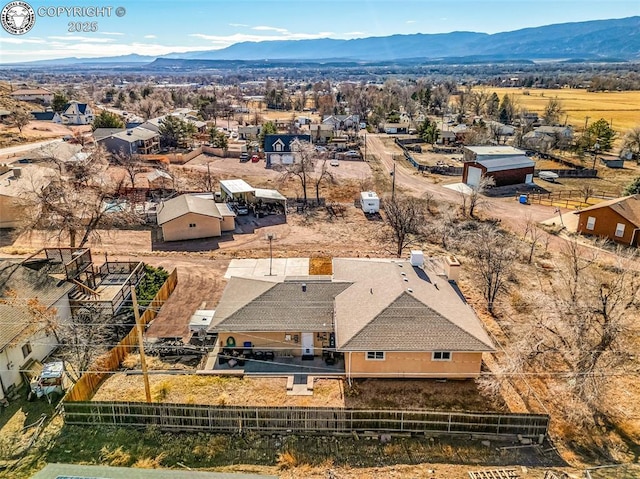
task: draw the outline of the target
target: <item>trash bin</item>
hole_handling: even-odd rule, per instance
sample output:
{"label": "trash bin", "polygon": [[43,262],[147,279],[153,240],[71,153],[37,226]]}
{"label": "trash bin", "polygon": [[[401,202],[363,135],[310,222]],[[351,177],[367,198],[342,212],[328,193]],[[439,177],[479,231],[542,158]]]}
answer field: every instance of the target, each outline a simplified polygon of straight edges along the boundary
{"label": "trash bin", "polygon": [[519,196],[519,203],[522,204],[528,204],[528,200],[527,195],[524,194]]}

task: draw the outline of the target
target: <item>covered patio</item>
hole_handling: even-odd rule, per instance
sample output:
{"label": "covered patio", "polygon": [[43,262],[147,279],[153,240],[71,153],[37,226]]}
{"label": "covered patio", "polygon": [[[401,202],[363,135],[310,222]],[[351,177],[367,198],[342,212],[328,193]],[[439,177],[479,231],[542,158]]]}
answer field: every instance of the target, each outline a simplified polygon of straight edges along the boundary
{"label": "covered patio", "polygon": [[326,377],[345,376],[345,367],[344,360],[341,355],[335,357],[334,363],[329,365],[323,357],[315,357],[311,360],[303,359],[299,356],[277,356],[272,359],[256,358],[257,357],[236,358],[222,354],[218,354],[213,367],[213,372],[226,375],[273,376],[309,375]]}

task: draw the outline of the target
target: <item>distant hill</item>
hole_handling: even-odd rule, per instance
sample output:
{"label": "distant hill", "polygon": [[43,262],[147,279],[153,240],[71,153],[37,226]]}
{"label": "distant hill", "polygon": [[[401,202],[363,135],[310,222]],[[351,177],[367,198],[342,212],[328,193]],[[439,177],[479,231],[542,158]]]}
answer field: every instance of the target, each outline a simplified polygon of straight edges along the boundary
{"label": "distant hill", "polygon": [[[640,16],[627,18],[558,24],[494,34],[467,32],[455,32],[443,34],[417,34],[342,40],[331,39],[243,42],[218,50],[177,53],[157,57],[169,59],[245,61],[277,60],[284,61],[350,61],[379,62],[413,60],[446,61],[450,59],[481,58],[487,61],[514,60],[565,60],[599,61],[608,59],[631,60],[640,60]],[[33,65],[90,63],[95,64],[119,63],[126,64],[151,62],[157,58],[136,55],[85,59],[73,58],[29,63]]]}
{"label": "distant hill", "polygon": [[144,56],[136,54],[129,54],[120,56],[88,58],[68,57],[64,58],[47,60],[42,60],[20,63],[24,65],[44,66],[49,65],[59,65],[63,64],[67,65],[78,64],[112,64],[135,63],[148,63],[153,61],[157,58],[153,56]]}

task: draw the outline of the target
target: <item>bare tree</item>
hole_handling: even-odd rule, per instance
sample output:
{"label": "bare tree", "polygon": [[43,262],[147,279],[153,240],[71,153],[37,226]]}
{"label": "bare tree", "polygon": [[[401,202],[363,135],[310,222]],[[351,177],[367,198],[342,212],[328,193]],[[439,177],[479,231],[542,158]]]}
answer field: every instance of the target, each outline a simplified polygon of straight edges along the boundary
{"label": "bare tree", "polygon": [[461,208],[463,216],[469,216],[473,218],[477,209],[483,205],[483,195],[486,191],[488,189],[495,185],[495,180],[491,177],[482,175],[478,182],[478,184],[470,187],[470,191],[466,192],[460,191],[461,202],[462,202]]}
{"label": "bare tree", "polygon": [[291,143],[290,148],[294,156],[294,162],[291,164],[284,164],[274,165],[274,169],[281,171],[280,181],[284,181],[293,177],[299,179],[302,189],[303,197],[303,201],[306,206],[308,200],[307,191],[307,187],[315,167],[317,153],[313,145],[308,142],[296,139]]}
{"label": "bare tree", "polygon": [[394,198],[387,198],[384,202],[384,217],[387,224],[390,227],[395,244],[397,257],[401,257],[403,250],[423,238],[423,227],[425,220],[425,215],[426,209],[423,201],[417,199],[396,194]]}
{"label": "bare tree", "polygon": [[536,314],[517,331],[519,339],[514,348],[520,356],[523,368],[539,370],[551,367],[564,373],[568,380],[563,381],[562,387],[588,405],[591,411],[598,410],[611,372],[624,365],[629,359],[628,351],[633,350],[629,343],[633,333],[633,322],[640,312],[639,296],[640,286],[640,274],[635,267],[636,253],[618,250],[614,265],[602,265],[592,259],[584,260],[581,254],[575,254],[582,250],[575,244],[565,249],[558,265],[563,286],[552,284],[551,290],[535,304]]}
{"label": "bare tree", "polygon": [[83,247],[92,237],[99,240],[99,229],[110,229],[119,225],[131,225],[140,221],[125,201],[114,197],[120,185],[111,183],[105,174],[106,163],[102,165],[100,158],[92,155],[87,160],[64,165],[66,175],[57,177],[45,188],[39,188],[32,192],[32,204],[23,220],[22,231],[41,229],[49,231],[60,240],[67,236],[71,247]]}
{"label": "bare tree", "polygon": [[30,114],[20,110],[16,110],[13,114],[11,118],[11,125],[16,127],[21,134],[25,126],[29,124],[32,118]]}
{"label": "bare tree", "polygon": [[135,186],[135,179],[138,174],[144,171],[144,167],[142,165],[138,156],[129,154],[124,152],[124,149],[120,149],[120,151],[114,155],[114,159],[116,163],[124,169],[133,189]]}
{"label": "bare tree", "polygon": [[538,227],[536,223],[529,217],[527,220],[525,227],[524,236],[525,241],[530,241],[528,256],[528,263],[531,264],[535,250],[536,246],[539,244],[540,240],[546,233]]}
{"label": "bare tree", "polygon": [[323,154],[321,160],[320,167],[320,171],[312,177],[312,181],[315,187],[316,199],[319,204],[320,200],[320,187],[322,183],[336,184],[336,178],[332,171],[330,170],[328,158],[326,154]]}
{"label": "bare tree", "polygon": [[58,354],[65,362],[70,378],[75,382],[87,371],[92,367],[99,367],[98,358],[111,347],[112,332],[108,323],[98,309],[88,306],[83,306],[72,316],[59,323],[56,333],[59,339],[60,347]]}
{"label": "bare tree", "polygon": [[467,248],[472,259],[473,268],[480,278],[483,295],[486,301],[488,311],[493,315],[497,297],[505,288],[508,277],[513,267],[516,256],[513,240],[490,225],[482,225],[478,230],[477,234],[470,237],[467,242]]}

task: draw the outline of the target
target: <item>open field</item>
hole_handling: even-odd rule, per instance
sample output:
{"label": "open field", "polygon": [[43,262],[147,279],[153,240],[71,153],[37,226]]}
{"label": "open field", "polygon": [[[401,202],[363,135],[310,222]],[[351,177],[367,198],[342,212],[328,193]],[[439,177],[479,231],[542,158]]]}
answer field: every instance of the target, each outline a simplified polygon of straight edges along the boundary
{"label": "open field", "polygon": [[514,96],[518,106],[533,112],[542,113],[549,99],[556,97],[561,101],[567,117],[567,123],[573,125],[574,129],[579,130],[584,129],[585,121],[591,123],[602,118],[613,123],[612,127],[623,136],[625,132],[640,125],[640,91],[610,92],[589,92],[583,89],[551,89],[497,88],[487,87],[488,92],[496,92],[501,99],[505,94]]}

